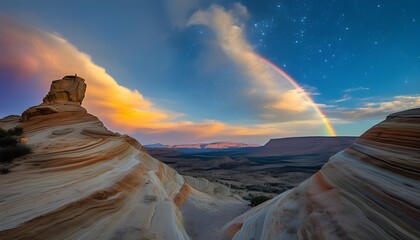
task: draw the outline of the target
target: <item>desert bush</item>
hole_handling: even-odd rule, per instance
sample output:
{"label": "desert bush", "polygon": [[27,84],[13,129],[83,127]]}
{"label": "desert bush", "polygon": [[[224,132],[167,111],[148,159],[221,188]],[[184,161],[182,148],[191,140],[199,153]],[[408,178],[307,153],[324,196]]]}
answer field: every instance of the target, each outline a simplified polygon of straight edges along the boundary
{"label": "desert bush", "polygon": [[25,155],[31,153],[31,149],[28,147],[22,144],[18,144],[14,146],[9,146],[1,148],[0,149],[0,163],[7,163],[11,162],[14,158],[20,157]]}
{"label": "desert bush", "polygon": [[7,132],[8,131],[3,130],[5,129],[0,128],[0,138],[1,138],[8,135]]}
{"label": "desert bush", "polygon": [[250,199],[250,205],[252,206],[256,206],[266,201],[271,199],[270,197],[264,196],[257,196]]}
{"label": "desert bush", "polygon": [[[10,129],[6,131],[6,130],[0,128],[0,163],[7,163],[11,162],[14,158],[20,157],[27,154],[31,152],[31,149],[27,146],[23,144],[18,143],[17,140],[18,138],[23,132],[22,128],[16,128]],[[3,172],[5,171],[0,171]]]}
{"label": "desert bush", "polygon": [[8,133],[6,134],[14,136],[18,136],[22,135],[23,131],[23,129],[19,127],[14,127],[16,128],[10,129],[6,132]]}
{"label": "desert bush", "polygon": [[0,174],[6,174],[10,172],[9,168],[5,167],[1,167],[0,170]]}
{"label": "desert bush", "polygon": [[0,138],[0,147],[5,147],[16,146],[17,144],[17,138],[15,137],[9,136],[5,136]]}
{"label": "desert bush", "polygon": [[0,129],[0,139],[1,137],[10,136],[18,136],[22,135],[23,131],[23,129],[19,127],[15,127],[17,128],[8,129],[10,130],[5,130],[1,128]]}

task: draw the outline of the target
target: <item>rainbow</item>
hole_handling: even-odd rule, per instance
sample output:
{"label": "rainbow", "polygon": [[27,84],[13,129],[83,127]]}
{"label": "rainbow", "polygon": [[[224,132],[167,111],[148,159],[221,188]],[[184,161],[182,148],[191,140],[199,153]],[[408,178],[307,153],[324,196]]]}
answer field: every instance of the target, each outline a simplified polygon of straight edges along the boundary
{"label": "rainbow", "polygon": [[268,60],[258,55],[257,54],[258,59],[272,68],[277,72],[287,79],[296,89],[302,90],[303,94],[303,95],[313,108],[319,115],[327,130],[330,136],[336,136],[336,132],[333,127],[329,120],[313,100],[308,94],[294,79],[281,69],[277,66]]}

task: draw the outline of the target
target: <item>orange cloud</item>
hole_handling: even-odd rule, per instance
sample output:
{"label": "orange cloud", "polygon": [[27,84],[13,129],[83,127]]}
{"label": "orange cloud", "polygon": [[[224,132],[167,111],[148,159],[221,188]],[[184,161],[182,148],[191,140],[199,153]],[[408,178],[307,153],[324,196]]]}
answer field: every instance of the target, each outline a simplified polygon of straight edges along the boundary
{"label": "orange cloud", "polygon": [[[18,74],[16,78],[26,81],[37,81],[40,88],[47,90],[51,81],[66,75],[76,73],[86,79],[88,87],[86,97],[83,104],[88,110],[113,128],[149,136],[153,139],[159,137],[160,141],[168,143],[174,143],[198,141],[228,140],[245,141],[244,137],[252,137],[252,141],[264,142],[272,136],[297,135],[302,132],[298,122],[281,124],[265,125],[251,125],[229,124],[214,120],[205,120],[201,122],[179,121],[180,116],[187,117],[187,115],[156,107],[153,103],[137,90],[132,90],[118,84],[118,82],[109,75],[104,68],[95,64],[89,55],[80,51],[66,40],[60,36],[27,26],[8,19],[0,18],[0,51],[4,54],[0,55],[0,67],[6,67]],[[271,84],[265,77],[260,80],[266,82],[267,87]],[[317,126],[312,129],[318,129],[320,124],[318,120]],[[267,92],[273,96],[277,93]]]}

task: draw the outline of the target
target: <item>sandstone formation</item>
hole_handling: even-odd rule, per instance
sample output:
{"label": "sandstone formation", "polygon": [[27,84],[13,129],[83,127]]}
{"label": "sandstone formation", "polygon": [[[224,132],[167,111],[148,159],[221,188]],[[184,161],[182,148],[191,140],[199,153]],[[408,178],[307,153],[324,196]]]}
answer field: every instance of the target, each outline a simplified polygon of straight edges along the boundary
{"label": "sandstone formation", "polygon": [[86,87],[85,80],[77,75],[73,76],[69,75],[71,76],[66,76],[60,80],[56,80],[52,82],[50,90],[48,94],[44,98],[42,102],[48,104],[58,102],[75,102],[81,104],[85,96]]}
{"label": "sandstone formation", "polygon": [[278,196],[270,201],[250,210],[229,223],[223,228],[235,239],[376,239],[380,240],[389,239],[420,239],[420,108],[389,115],[386,120],[373,127],[365,133],[351,146],[335,155],[324,165],[320,171],[297,187]]}
{"label": "sandstone formation", "polygon": [[43,98],[43,103],[37,106],[31,108],[22,113],[22,121],[26,121],[34,117],[41,115],[45,115],[62,112],[79,112],[88,113],[84,108],[80,107],[85,96],[86,86],[84,79],[75,75],[76,76],[66,76],[62,79],[53,81],[51,85],[49,93]]}
{"label": "sandstone formation", "polygon": [[[14,160],[8,167],[11,172],[0,176],[0,239],[168,239],[190,239],[196,228],[186,229],[184,222],[198,226],[209,216],[217,215],[222,218],[215,225],[207,224],[206,228],[221,240],[224,236],[221,227],[247,208],[246,204],[234,198],[227,188],[220,191],[198,191],[187,182],[201,187],[197,180],[191,178],[188,182],[174,170],[148,155],[139,142],[128,136],[108,131],[98,118],[90,114],[81,106],[86,86],[81,78],[70,76],[54,82],[49,93],[44,99],[44,103],[26,110],[21,119],[13,117],[0,121],[0,128],[22,127],[28,144],[32,149],[32,153]],[[202,210],[201,215],[190,214],[191,209]],[[211,183],[207,182],[207,189],[216,189]],[[225,211],[219,209],[230,209]]]}

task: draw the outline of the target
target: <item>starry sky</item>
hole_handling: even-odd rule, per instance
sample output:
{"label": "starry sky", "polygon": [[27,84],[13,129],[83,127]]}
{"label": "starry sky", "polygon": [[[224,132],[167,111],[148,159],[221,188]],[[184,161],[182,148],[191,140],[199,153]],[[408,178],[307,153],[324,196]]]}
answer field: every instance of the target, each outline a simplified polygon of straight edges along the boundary
{"label": "starry sky", "polygon": [[368,0],[324,0],[210,1],[206,0],[82,1],[64,1],[42,0],[38,1],[6,0],[0,2],[0,99],[2,103],[0,117],[20,113],[29,107],[40,103],[51,81],[75,73],[85,78],[88,85],[87,96],[83,104],[90,112],[100,117],[109,128],[135,136],[143,143],[159,142],[164,144],[222,141],[232,141],[263,144],[271,138],[291,136],[324,135],[359,135],[391,113],[420,106],[420,2],[416,0]]}

